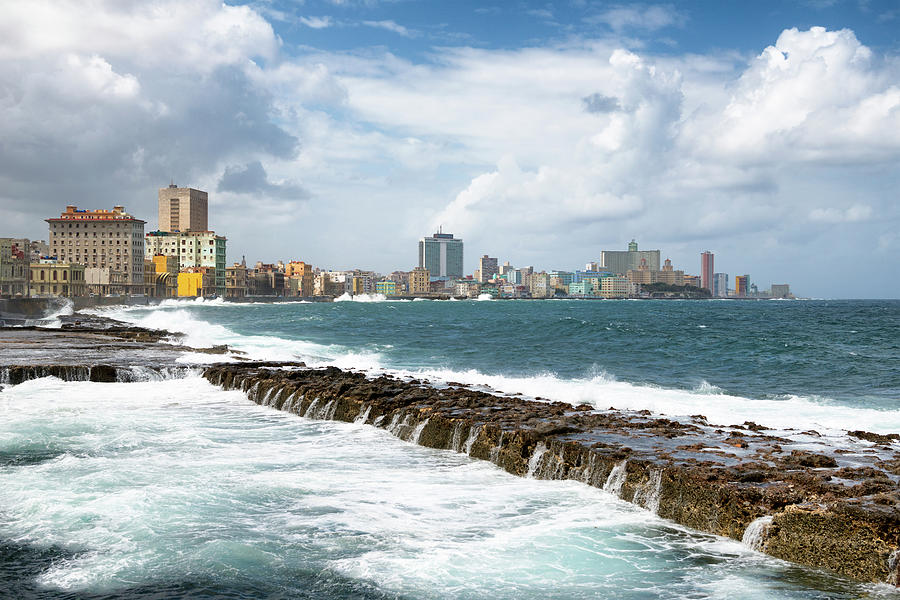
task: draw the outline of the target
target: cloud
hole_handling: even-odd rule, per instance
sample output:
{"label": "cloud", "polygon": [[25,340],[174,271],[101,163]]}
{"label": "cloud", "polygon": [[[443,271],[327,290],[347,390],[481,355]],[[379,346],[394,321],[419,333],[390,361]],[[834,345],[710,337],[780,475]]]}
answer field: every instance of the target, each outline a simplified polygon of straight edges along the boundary
{"label": "cloud", "polygon": [[309,193],[300,186],[289,182],[284,182],[276,184],[269,181],[268,175],[261,162],[257,160],[246,164],[226,167],[216,189],[220,192],[231,192],[241,194],[261,194],[267,196],[295,200],[309,199]]}
{"label": "cloud", "polygon": [[329,16],[315,17],[317,16],[307,17],[300,16],[298,19],[302,24],[313,29],[324,29],[333,25],[333,19]]}
{"label": "cloud", "polygon": [[392,32],[405,37],[417,37],[421,34],[418,31],[409,29],[404,26],[399,24],[392,20],[382,20],[378,21],[363,21],[362,24],[369,27],[378,28]]}
{"label": "cloud", "polygon": [[648,6],[634,5],[621,5],[610,8],[599,13],[585,17],[584,22],[591,24],[603,24],[609,27],[615,32],[619,33],[629,30],[655,31],[672,26],[682,27],[687,21],[687,17],[670,5],[652,5]]}
{"label": "cloud", "polygon": [[861,44],[851,30],[829,31],[819,26],[806,31],[787,29],[750,64],[737,81],[727,106],[695,121],[694,142],[705,147],[711,155],[727,154],[746,160],[772,161],[867,162],[874,160],[896,160],[900,147],[900,86],[896,63],[879,64],[873,59],[872,50]]}
{"label": "cloud", "polygon": [[845,209],[833,208],[816,208],[809,213],[809,220],[826,223],[851,223],[867,221],[872,217],[873,211],[870,206],[861,204],[855,204]]}
{"label": "cloud", "polygon": [[604,113],[613,112],[619,110],[619,102],[617,98],[597,93],[583,97],[582,100],[584,106],[584,110],[589,113]]}

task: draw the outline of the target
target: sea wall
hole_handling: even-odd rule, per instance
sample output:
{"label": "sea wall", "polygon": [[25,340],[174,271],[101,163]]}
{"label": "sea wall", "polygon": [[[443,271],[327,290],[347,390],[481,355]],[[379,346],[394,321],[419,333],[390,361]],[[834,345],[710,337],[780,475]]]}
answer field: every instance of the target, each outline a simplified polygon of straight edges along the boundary
{"label": "sea wall", "polygon": [[206,367],[204,377],[221,388],[242,390],[256,403],[311,418],[363,423],[379,427],[402,439],[422,446],[459,452],[493,463],[514,475],[547,479],[573,479],[605,490],[684,526],[738,540],[770,555],[804,565],[829,569],[857,580],[897,584],[900,537],[900,497],[898,491],[900,460],[895,437],[858,432],[859,452],[842,448],[813,451],[789,438],[772,435],[755,422],[723,427],[710,424],[701,416],[677,420],[642,412],[598,411],[587,405],[576,406],[491,394],[454,383],[440,389],[419,381],[402,381],[385,375],[374,379],[333,368],[317,370],[293,366],[253,363]]}

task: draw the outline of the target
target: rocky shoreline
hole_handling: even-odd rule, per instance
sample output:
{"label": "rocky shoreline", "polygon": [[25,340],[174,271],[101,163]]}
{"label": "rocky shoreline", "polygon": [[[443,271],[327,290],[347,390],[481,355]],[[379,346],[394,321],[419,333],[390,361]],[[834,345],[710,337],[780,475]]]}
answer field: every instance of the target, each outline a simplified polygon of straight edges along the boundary
{"label": "rocky shoreline", "polygon": [[177,361],[186,352],[225,353],[228,348],[198,349],[178,345],[178,335],[101,320],[87,322],[75,315],[59,329],[0,328],[0,384],[11,384],[51,375],[65,380],[130,381],[176,377],[197,373],[226,390],[243,390],[252,402],[311,418],[363,423],[382,428],[401,439],[427,447],[465,453],[474,458],[489,461],[517,476],[576,480],[607,491],[686,527],[739,540],[772,556],[808,566],[828,569],[856,580],[899,585],[900,576],[900,435],[853,431],[839,444],[812,430],[774,431],[753,422],[723,426],[709,423],[701,414],[677,419],[644,411],[605,410],[493,393],[461,384],[440,384],[326,368],[313,370],[300,363],[221,363],[199,368]]}
{"label": "rocky shoreline", "polygon": [[803,449],[809,445],[771,434],[754,422],[722,427],[709,424],[701,415],[680,421],[640,411],[596,410],[587,404],[579,406],[496,395],[454,383],[442,389],[416,380],[404,381],[388,376],[372,377],[335,368],[307,369],[299,364],[252,363],[208,366],[204,371],[205,378],[224,389],[241,389],[256,403],[311,418],[364,423],[385,429],[397,437],[423,446],[460,452],[495,464],[514,475],[548,479],[572,479],[605,490],[684,526],[740,540],[772,556],[804,565],[829,569],[856,580],[897,584],[900,537],[900,455],[896,437],[854,431],[859,448]]}

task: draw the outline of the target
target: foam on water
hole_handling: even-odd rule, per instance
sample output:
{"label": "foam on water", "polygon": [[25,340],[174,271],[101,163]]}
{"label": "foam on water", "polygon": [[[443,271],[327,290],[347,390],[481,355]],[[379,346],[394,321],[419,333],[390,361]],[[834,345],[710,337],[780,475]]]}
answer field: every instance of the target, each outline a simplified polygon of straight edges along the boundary
{"label": "foam on water", "polygon": [[[223,392],[199,378],[143,383],[65,383],[48,377],[5,389],[0,397],[0,457],[31,453],[42,460],[0,464],[0,539],[40,548],[59,548],[72,556],[42,567],[36,575],[39,587],[81,595],[108,594],[197,578],[211,581],[231,597],[295,596],[338,597],[491,598],[701,597],[725,575],[733,579],[731,598],[799,598],[821,596],[814,586],[824,584],[837,598],[883,589],[837,581],[753,553],[736,541],[684,531],[603,492],[575,482],[549,482],[515,477],[461,454],[412,446],[370,426],[309,420],[252,404],[240,391]],[[194,590],[190,597],[215,597],[215,592]]]}
{"label": "foam on water", "polygon": [[[265,335],[240,335],[223,326],[205,321],[183,307],[184,301],[173,301],[162,309],[139,307],[102,309],[102,314],[142,326],[186,333],[185,344],[196,347],[207,347],[224,343],[245,353],[247,359],[286,361],[302,360],[313,366],[333,365],[341,368],[368,370],[374,374],[387,373],[403,377],[423,378],[437,382],[459,382],[503,392],[577,404],[587,403],[599,409],[649,410],[656,413],[676,416],[703,415],[712,423],[725,425],[753,421],[778,430],[813,428],[829,437],[841,437],[848,427],[882,433],[900,432],[900,409],[883,410],[829,402],[827,399],[790,395],[775,399],[752,399],[728,394],[705,381],[692,390],[666,388],[619,381],[604,371],[594,372],[587,377],[566,379],[551,373],[517,376],[486,374],[474,369],[464,370],[426,368],[418,369],[397,369],[386,363],[380,352],[356,350],[339,345],[326,345]],[[182,361],[210,362],[221,358],[202,355],[182,357]]]}

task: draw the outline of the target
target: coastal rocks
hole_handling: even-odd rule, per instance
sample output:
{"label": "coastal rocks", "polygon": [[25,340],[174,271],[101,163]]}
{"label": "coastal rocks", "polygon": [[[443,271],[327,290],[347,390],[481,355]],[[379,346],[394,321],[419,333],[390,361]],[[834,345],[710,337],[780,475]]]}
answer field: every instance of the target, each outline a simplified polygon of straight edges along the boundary
{"label": "coastal rocks", "polygon": [[[594,486],[685,526],[743,541],[753,548],[793,562],[830,569],[862,581],[897,582],[897,550],[900,545],[900,499],[897,470],[900,454],[891,446],[876,453],[868,440],[858,449],[829,450],[825,445],[814,452],[788,438],[772,435],[755,423],[717,428],[698,415],[681,421],[641,411],[597,411],[590,407],[491,394],[464,386],[432,387],[420,382],[382,376],[375,378],[334,368],[307,369],[300,365],[246,363],[210,366],[203,371],[207,380],[224,388],[243,390],[253,402],[312,418],[364,423],[385,429],[399,438],[422,446],[459,452],[493,463],[512,474],[539,479],[570,479]],[[877,442],[892,443],[893,435]]]}
{"label": "coastal rocks", "polygon": [[53,365],[15,366],[0,367],[0,384],[16,385],[31,380],[46,377],[54,377],[67,381],[84,381],[108,383],[115,382],[126,382],[149,381],[183,377],[194,370],[187,367],[165,367],[98,365],[85,366],[69,365]]}

